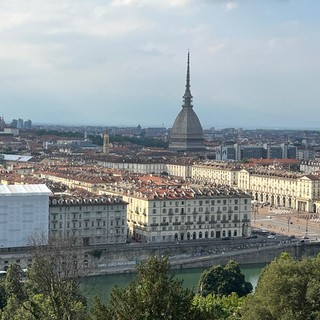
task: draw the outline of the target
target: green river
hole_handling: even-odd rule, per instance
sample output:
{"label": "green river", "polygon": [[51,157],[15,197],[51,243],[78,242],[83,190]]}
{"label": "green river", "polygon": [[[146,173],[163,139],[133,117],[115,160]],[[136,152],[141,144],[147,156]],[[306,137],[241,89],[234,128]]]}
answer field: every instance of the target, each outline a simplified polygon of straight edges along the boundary
{"label": "green river", "polygon": [[[103,275],[99,276],[87,277],[83,282],[81,289],[82,292],[87,298],[90,305],[95,296],[100,296],[103,301],[108,301],[111,291],[114,286],[125,287],[131,281],[135,274],[114,274],[112,275]],[[201,273],[206,269],[200,268],[194,268],[196,269],[175,270],[174,273],[176,277],[183,280],[183,284],[185,288],[196,289]],[[246,281],[250,281],[255,289],[256,285],[261,272],[265,264],[252,264],[248,265],[242,265],[240,266],[242,273],[245,275]]]}

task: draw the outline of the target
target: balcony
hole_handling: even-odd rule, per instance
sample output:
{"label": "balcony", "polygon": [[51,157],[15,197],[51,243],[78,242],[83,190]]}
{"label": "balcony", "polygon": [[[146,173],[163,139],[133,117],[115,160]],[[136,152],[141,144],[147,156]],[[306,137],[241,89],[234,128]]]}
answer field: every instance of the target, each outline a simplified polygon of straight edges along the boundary
{"label": "balcony", "polygon": [[242,222],[250,222],[250,219],[242,219]]}
{"label": "balcony", "polygon": [[173,222],[173,225],[181,225],[181,222]]}
{"label": "balcony", "polygon": [[185,225],[192,225],[194,223],[192,222],[188,221],[190,222],[185,222]]}
{"label": "balcony", "polygon": [[169,224],[169,222],[163,222],[159,224],[162,226],[168,226]]}
{"label": "balcony", "polygon": [[152,227],[156,227],[160,225],[157,223],[153,223],[149,225]]}

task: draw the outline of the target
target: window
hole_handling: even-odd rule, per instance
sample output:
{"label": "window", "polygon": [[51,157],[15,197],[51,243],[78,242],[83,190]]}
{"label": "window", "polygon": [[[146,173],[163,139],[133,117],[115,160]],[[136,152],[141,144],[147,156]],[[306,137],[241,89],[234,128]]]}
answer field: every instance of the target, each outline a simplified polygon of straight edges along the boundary
{"label": "window", "polygon": [[214,207],[211,207],[211,212],[214,212]]}
{"label": "window", "polygon": [[163,209],[163,213],[166,213],[167,212],[166,209]]}
{"label": "window", "polygon": [[223,199],[223,203],[225,206],[227,201],[225,199],[224,201]]}
{"label": "window", "polygon": [[156,209],[153,209],[153,214],[156,214]]}
{"label": "window", "polygon": [[225,206],[223,206],[222,210],[225,211],[227,211],[227,207]]}
{"label": "window", "polygon": [[211,205],[215,205],[215,201],[213,200],[211,200]]}

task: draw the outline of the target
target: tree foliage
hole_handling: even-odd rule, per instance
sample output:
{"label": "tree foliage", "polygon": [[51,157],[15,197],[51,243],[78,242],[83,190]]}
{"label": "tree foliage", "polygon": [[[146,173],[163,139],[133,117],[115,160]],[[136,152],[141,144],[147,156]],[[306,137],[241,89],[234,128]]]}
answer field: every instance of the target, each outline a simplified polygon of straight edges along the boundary
{"label": "tree foliage", "polygon": [[[149,320],[160,319],[167,320],[172,319],[179,320],[192,319],[191,313],[191,305],[193,294],[191,291],[182,287],[182,281],[177,279],[169,272],[170,266],[167,258],[163,258],[151,257],[150,259],[142,263],[138,266],[138,273],[134,279],[130,282],[128,286],[122,289],[118,288],[113,288],[107,310],[104,313],[105,319],[124,320]],[[98,313],[97,308],[94,312]]]}
{"label": "tree foliage", "polygon": [[39,244],[35,245],[32,253],[33,261],[32,265],[28,270],[24,280],[22,277],[22,271],[18,265],[11,265],[8,270],[7,274],[3,281],[3,287],[5,291],[5,299],[2,311],[1,320],[13,320],[17,319],[33,320],[37,319],[64,320],[74,319],[81,320],[86,318],[86,305],[85,300],[79,293],[79,287],[81,280],[81,272],[75,260],[75,251],[66,244],[59,241],[48,245],[43,245]]}
{"label": "tree foliage", "polygon": [[232,320],[241,319],[240,312],[245,297],[239,298],[236,293],[232,293],[231,295],[227,296],[217,296],[209,293],[206,297],[204,297],[198,294],[194,297],[192,305],[193,311],[195,315],[197,320]]}
{"label": "tree foliage", "polygon": [[281,256],[265,267],[260,277],[254,294],[249,295],[243,307],[243,319],[289,320],[293,319],[298,320],[311,320],[320,319],[320,256],[313,259],[304,259],[300,261],[296,260],[288,254],[284,253]]}
{"label": "tree foliage", "polygon": [[252,292],[253,288],[250,282],[245,281],[245,276],[241,271],[238,263],[230,259],[226,266],[216,265],[207,270],[202,273],[198,285],[198,291],[202,296],[206,296],[209,294],[214,294],[220,296],[228,296],[234,292],[240,297],[244,296]]}

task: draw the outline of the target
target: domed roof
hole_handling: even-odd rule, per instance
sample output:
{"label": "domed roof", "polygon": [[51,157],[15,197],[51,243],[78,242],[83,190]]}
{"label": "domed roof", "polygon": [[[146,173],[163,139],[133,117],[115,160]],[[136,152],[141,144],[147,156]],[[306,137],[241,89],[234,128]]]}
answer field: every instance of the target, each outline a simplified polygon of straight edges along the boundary
{"label": "domed roof", "polygon": [[199,120],[198,117],[194,111],[193,108],[188,108],[184,107],[179,113],[176,118],[174,123],[172,129],[171,137],[173,138],[176,136],[181,135],[185,136],[201,138],[203,137],[203,131]]}
{"label": "domed roof", "polygon": [[203,132],[201,124],[196,114],[193,109],[192,101],[192,97],[190,89],[190,82],[189,59],[189,52],[188,55],[187,75],[186,84],[186,88],[185,93],[183,97],[184,101],[183,102],[182,109],[177,116],[173,125],[171,133],[171,142],[169,146],[170,149],[180,151],[204,151],[205,149],[203,145]]}

